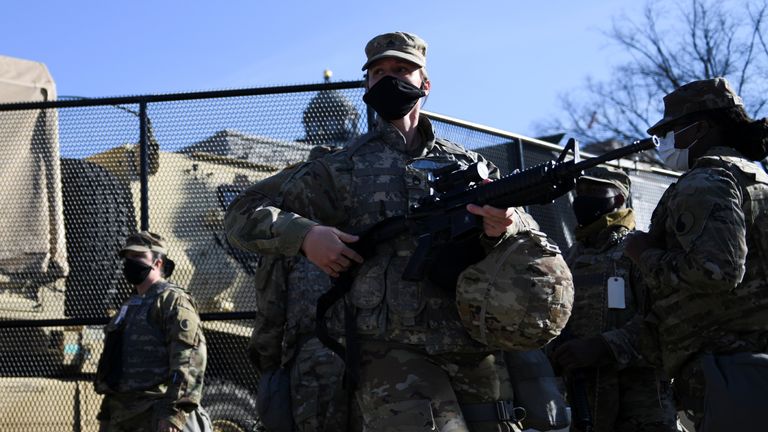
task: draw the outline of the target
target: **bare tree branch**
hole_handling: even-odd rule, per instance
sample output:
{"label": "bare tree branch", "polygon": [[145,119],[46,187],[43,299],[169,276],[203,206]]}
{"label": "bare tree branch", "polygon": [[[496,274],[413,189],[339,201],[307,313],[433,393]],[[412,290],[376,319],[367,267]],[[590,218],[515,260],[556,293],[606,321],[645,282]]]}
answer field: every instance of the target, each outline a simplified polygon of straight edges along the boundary
{"label": "bare tree branch", "polygon": [[692,0],[674,7],[659,0],[648,0],[638,21],[623,16],[613,19],[606,36],[629,54],[629,61],[615,66],[613,78],[600,83],[589,78],[577,97],[575,92],[560,97],[565,116],[540,126],[542,134],[566,131],[578,136],[584,143],[614,139],[629,140],[645,135],[645,130],[662,116],[662,96],[690,81],[725,76],[731,81],[744,100],[752,116],[765,115],[768,108],[768,36],[765,29],[768,18],[768,0]]}

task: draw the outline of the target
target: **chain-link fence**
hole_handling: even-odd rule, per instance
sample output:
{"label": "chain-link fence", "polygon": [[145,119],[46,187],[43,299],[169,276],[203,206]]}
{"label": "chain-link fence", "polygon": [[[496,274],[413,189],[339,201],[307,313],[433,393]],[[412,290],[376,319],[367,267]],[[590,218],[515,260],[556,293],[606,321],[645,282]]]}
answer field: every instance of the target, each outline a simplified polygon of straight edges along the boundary
{"label": "chain-link fence", "polygon": [[[116,252],[128,234],[148,228],[168,238],[169,256],[177,263],[172,281],[191,290],[203,317],[209,355],[204,404],[214,419],[232,430],[254,429],[256,377],[245,354],[255,307],[254,277],[256,257],[232,248],[225,239],[222,224],[224,210],[241,189],[291,164],[305,160],[313,145],[340,145],[367,130],[371,115],[360,100],[363,92],[360,81],[299,86],[87,100],[67,97],[58,101],[0,105],[0,144],[4,177],[0,195],[0,357],[0,431],[95,431],[100,398],[90,385],[102,347],[102,326],[129,293]],[[482,153],[505,173],[550,160],[557,155],[557,146],[431,114],[438,135]],[[642,224],[647,224],[652,208],[672,178],[629,163],[634,182],[633,197]],[[547,206],[535,206],[528,210],[563,248],[570,245],[574,221],[568,195]]]}

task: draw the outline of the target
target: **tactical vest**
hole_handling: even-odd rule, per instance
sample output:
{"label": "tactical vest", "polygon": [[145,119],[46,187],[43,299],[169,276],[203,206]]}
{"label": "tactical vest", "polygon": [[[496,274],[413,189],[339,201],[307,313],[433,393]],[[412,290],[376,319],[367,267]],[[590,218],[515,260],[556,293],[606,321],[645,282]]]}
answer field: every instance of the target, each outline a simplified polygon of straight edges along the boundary
{"label": "tactical vest", "polygon": [[120,392],[145,390],[158,386],[164,386],[168,378],[169,370],[168,350],[166,344],[165,337],[159,323],[151,322],[151,316],[162,293],[167,290],[174,289],[172,285],[165,283],[158,287],[153,287],[143,296],[135,295],[126,302],[127,309],[123,323],[115,323],[119,325],[123,324],[122,372],[118,388]]}
{"label": "tactical vest", "polygon": [[[623,227],[607,227],[614,230],[606,244],[593,248],[577,244],[578,248],[569,260],[569,264],[573,277],[575,290],[573,310],[568,325],[574,336],[584,338],[600,334],[606,331],[622,327],[638,312],[637,301],[631,270],[631,261],[623,255],[623,240],[630,231]],[[620,277],[624,282],[625,309],[612,309],[608,308],[607,284],[610,277]]]}
{"label": "tactical vest", "polygon": [[[662,341],[665,366],[673,375],[692,353],[707,351],[765,349],[759,347],[765,343],[762,339],[768,329],[768,226],[768,175],[752,163],[742,158],[726,156],[705,156],[697,161],[695,168],[724,169],[734,177],[741,190],[743,200],[740,206],[745,216],[747,253],[744,276],[740,284],[729,293],[718,292],[710,294],[701,292],[695,293],[680,291],[654,303],[653,311],[659,319],[658,331]],[[673,231],[667,229],[667,249],[682,249]],[[670,194],[665,194],[660,205],[666,205],[665,198]],[[653,224],[660,223],[664,226],[664,221],[653,220]]]}
{"label": "tactical vest", "polygon": [[[471,339],[462,325],[452,298],[455,287],[439,287],[427,280],[419,282],[404,281],[401,277],[415,246],[414,238],[406,234],[379,246],[375,255],[361,266],[348,295],[349,300],[356,307],[357,329],[362,338],[369,337],[422,346],[430,353],[468,351],[476,352],[480,345]],[[350,194],[352,202],[347,229],[353,232],[359,232],[386,218],[406,214],[410,205],[427,193],[428,186],[416,175],[406,172],[405,168],[411,157],[386,145],[379,137],[374,136],[350,146],[349,155],[352,168]],[[443,160],[450,159],[464,166],[473,162],[470,155],[452,143],[438,140],[426,157]]]}

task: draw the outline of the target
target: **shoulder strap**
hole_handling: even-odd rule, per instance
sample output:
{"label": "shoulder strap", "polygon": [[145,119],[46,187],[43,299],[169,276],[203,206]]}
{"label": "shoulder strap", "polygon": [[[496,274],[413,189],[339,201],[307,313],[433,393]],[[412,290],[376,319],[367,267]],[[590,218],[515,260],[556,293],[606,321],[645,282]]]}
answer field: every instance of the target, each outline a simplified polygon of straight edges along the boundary
{"label": "shoulder strap", "polygon": [[466,154],[466,149],[458,143],[455,143],[446,139],[440,138],[436,138],[435,144],[441,147],[446,151],[450,153],[457,154]]}

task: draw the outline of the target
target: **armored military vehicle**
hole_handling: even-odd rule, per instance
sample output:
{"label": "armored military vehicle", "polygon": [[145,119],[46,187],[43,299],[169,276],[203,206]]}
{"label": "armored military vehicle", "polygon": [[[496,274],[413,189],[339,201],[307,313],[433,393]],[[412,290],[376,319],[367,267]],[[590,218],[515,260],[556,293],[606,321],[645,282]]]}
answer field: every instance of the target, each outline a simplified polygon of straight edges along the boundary
{"label": "armored military vehicle", "polygon": [[[147,170],[142,172],[140,136],[103,148],[106,136],[121,135],[113,130],[128,121],[136,132],[139,121],[137,105],[105,102],[71,110],[62,97],[48,108],[14,108],[0,111],[0,148],[5,184],[0,190],[0,357],[0,393],[14,396],[0,398],[0,431],[96,431],[100,397],[93,392],[91,382],[102,347],[102,326],[129,293],[116,253],[128,234],[147,227],[169,239],[169,255],[177,264],[171,280],[191,291],[203,316],[209,354],[203,403],[219,431],[249,431],[259,427],[255,414],[256,377],[247,360],[246,347],[251,331],[250,317],[255,309],[253,277],[257,258],[229,247],[222,231],[222,216],[227,204],[246,186],[288,165],[304,160],[314,144],[338,145],[358,133],[358,110],[332,90],[321,90],[308,103],[300,121],[305,131],[304,138],[279,140],[225,128],[170,150],[159,142],[147,115]],[[55,83],[42,63],[0,56],[0,103],[46,103],[57,99]],[[340,109],[343,115],[327,116],[328,109]]]}

